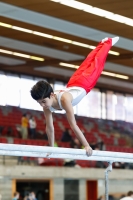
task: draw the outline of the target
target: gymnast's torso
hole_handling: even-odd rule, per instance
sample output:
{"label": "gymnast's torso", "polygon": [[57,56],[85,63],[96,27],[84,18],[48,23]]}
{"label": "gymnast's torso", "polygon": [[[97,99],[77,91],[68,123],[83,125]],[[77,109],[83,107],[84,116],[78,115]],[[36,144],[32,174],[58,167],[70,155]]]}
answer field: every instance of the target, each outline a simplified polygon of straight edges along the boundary
{"label": "gymnast's torso", "polygon": [[[74,106],[78,104],[82,99],[85,95],[86,97],[86,93],[85,89],[81,88],[82,87],[78,87],[74,86],[76,87],[71,87],[65,88],[62,90],[60,90],[54,91],[54,94],[56,94],[57,100],[61,111],[62,109],[63,111],[63,108],[61,104],[61,98],[64,92],[69,92],[72,96],[73,100],[72,98],[72,106]],[[52,107],[51,107],[48,109],[52,112],[56,111],[56,109]]]}

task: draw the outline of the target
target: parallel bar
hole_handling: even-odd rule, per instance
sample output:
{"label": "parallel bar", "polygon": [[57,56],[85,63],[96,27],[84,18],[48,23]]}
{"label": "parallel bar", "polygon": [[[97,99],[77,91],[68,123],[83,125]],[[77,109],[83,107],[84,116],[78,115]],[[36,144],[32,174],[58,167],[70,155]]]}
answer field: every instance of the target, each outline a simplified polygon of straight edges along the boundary
{"label": "parallel bar", "polygon": [[63,154],[51,153],[51,155],[47,156],[47,153],[43,152],[36,152],[20,151],[12,151],[4,150],[0,150],[0,155],[15,156],[21,156],[34,157],[49,158],[53,158],[66,159],[83,160],[88,160],[88,161],[90,160],[110,162],[122,162],[133,163],[133,159],[123,158],[125,159],[121,158],[108,157],[100,156],[93,156],[93,155],[89,157],[85,155],[81,155],[67,154]]}
{"label": "parallel bar", "polygon": [[43,157],[43,158],[47,157],[47,152],[52,154],[49,156],[48,157],[51,158],[65,158],[79,160],[93,160],[110,162],[126,162],[133,163],[133,154],[129,153],[110,152],[108,151],[94,151],[93,149],[93,153],[92,156],[88,157],[86,154],[86,151],[82,149],[77,149],[52,147],[40,146],[22,145],[10,144],[6,144],[0,143],[0,155],[20,156],[37,157]]}
{"label": "parallel bar", "polygon": [[[67,154],[82,155],[86,155],[86,151],[83,149],[64,148],[58,147],[60,148],[55,147],[43,146],[24,145],[10,144],[6,144],[0,143],[0,150],[18,151],[37,152],[52,153],[63,154]],[[99,156],[119,158],[124,158],[133,159],[133,153],[125,153],[115,152],[103,151],[99,151],[93,150],[93,156]]]}

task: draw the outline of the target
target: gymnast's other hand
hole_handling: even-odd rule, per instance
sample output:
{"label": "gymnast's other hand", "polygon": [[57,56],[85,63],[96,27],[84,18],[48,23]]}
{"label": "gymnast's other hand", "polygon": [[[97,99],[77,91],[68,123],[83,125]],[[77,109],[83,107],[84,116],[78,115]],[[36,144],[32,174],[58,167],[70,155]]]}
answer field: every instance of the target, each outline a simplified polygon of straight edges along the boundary
{"label": "gymnast's other hand", "polygon": [[84,149],[86,150],[86,154],[87,156],[91,156],[93,152],[92,148],[88,145],[87,147],[86,145]]}

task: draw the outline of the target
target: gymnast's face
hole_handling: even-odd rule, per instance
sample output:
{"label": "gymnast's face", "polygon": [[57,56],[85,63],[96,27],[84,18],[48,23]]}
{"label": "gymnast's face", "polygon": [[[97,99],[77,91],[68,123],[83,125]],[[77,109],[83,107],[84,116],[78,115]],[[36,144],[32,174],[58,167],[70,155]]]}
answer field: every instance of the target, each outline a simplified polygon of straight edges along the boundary
{"label": "gymnast's face", "polygon": [[43,108],[48,109],[52,106],[53,102],[53,95],[52,92],[49,99],[48,97],[43,99],[37,100],[37,101]]}

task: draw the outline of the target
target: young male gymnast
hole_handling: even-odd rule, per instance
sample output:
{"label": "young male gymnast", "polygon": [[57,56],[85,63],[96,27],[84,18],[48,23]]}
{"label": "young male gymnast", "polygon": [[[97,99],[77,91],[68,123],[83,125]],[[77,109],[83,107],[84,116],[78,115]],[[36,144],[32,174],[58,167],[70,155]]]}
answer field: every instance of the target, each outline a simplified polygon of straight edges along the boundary
{"label": "young male gymnast", "polygon": [[75,72],[70,79],[65,89],[58,91],[54,91],[49,83],[45,81],[39,81],[33,86],[31,90],[31,94],[32,98],[38,102],[43,108],[44,113],[46,120],[46,131],[48,138],[49,144],[50,146],[54,146],[54,128],[53,123],[52,112],[56,110],[65,110],[66,112],[67,119],[71,128],[81,143],[84,147],[88,156],[92,156],[92,149],[86,139],[77,125],[76,122],[73,109],[73,106],[77,105],[88,93],[95,85],[100,75],[103,70],[106,59],[107,56],[110,49],[119,39],[119,37],[115,37],[113,38],[106,38],[101,41],[98,45],[87,57],[80,66]]}

